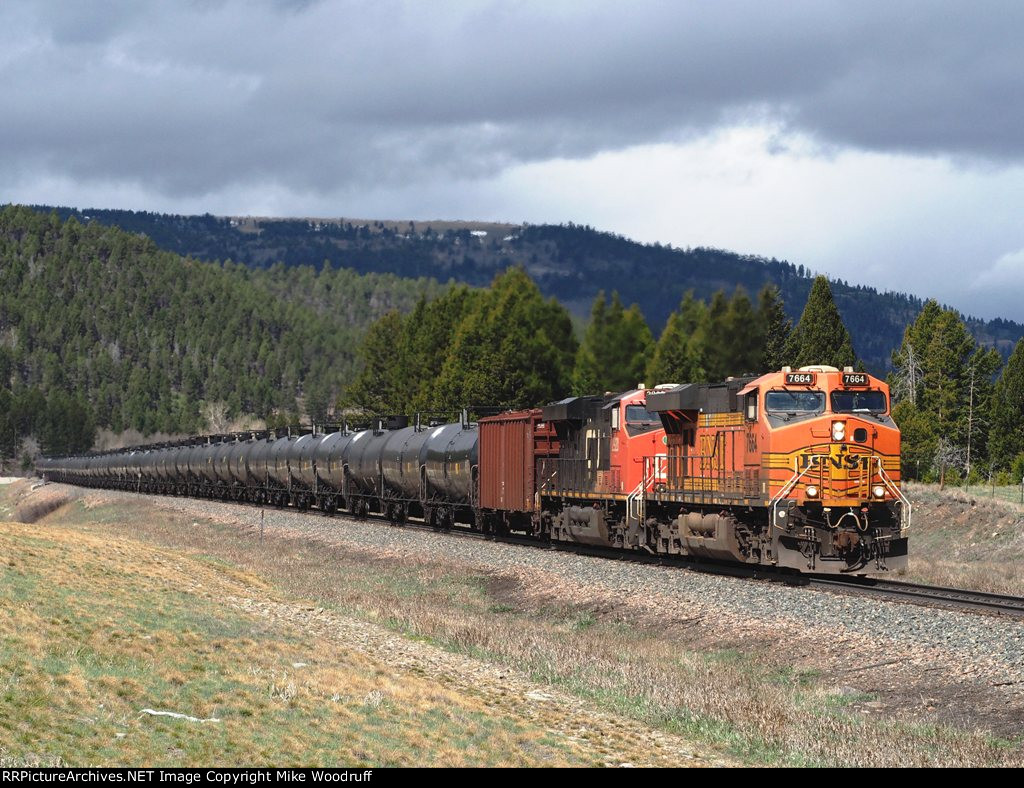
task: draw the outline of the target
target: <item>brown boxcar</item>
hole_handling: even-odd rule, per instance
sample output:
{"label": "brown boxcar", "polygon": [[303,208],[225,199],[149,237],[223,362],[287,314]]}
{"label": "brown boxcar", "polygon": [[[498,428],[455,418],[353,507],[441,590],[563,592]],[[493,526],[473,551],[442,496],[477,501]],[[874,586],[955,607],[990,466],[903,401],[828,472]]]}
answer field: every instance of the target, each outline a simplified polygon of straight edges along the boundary
{"label": "brown boxcar", "polygon": [[479,506],[483,509],[520,513],[531,513],[537,510],[535,469],[537,456],[557,456],[558,450],[557,439],[553,430],[543,421],[541,408],[505,413],[479,420]]}

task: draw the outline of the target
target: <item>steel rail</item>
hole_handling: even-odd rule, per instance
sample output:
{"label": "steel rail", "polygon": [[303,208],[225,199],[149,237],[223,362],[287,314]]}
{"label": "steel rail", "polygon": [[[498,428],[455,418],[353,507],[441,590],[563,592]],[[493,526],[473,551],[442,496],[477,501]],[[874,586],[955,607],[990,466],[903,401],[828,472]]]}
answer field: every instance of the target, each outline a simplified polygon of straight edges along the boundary
{"label": "steel rail", "polygon": [[925,585],[872,577],[853,578],[816,576],[808,576],[809,586],[851,594],[859,594],[926,606],[947,608],[956,610],[1020,618],[1024,618],[1024,597],[965,589]]}

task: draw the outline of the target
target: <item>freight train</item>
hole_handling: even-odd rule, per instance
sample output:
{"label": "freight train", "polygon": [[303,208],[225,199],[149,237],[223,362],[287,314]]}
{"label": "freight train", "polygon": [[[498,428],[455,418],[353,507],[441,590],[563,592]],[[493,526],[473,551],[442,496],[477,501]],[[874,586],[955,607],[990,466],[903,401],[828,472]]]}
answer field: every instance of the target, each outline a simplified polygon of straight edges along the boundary
{"label": "freight train", "polygon": [[198,438],[178,443],[40,461],[36,468],[50,480],[88,486],[346,512],[358,516],[377,514],[397,524],[413,517],[439,528],[465,527],[493,534],[519,533],[554,542],[584,544],[669,556],[685,556],[823,574],[863,574],[898,570],[906,567],[911,506],[900,487],[900,432],[891,417],[889,390],[883,380],[849,369],[815,366],[709,384],[669,384],[601,396],[572,397],[541,407],[451,423],[378,422],[376,428],[311,435],[251,433]]}

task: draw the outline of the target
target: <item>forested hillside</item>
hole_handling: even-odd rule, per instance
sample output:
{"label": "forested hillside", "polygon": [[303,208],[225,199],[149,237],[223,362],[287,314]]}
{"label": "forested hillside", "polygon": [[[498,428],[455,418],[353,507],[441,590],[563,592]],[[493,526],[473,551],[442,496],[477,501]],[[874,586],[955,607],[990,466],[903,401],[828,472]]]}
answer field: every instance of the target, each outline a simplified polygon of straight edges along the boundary
{"label": "forested hillside", "polygon": [[321,416],[354,372],[354,349],[368,324],[391,309],[410,310],[422,294],[433,296],[443,289],[434,282],[402,280],[393,276],[360,276],[351,271],[305,268],[254,270],[240,264],[214,264],[188,259],[159,249],[151,239],[96,223],[85,224],[17,207],[0,208],[0,457],[11,457],[21,436],[35,435],[50,452],[82,445],[81,424],[153,432],[193,432],[201,429],[200,405],[212,402],[225,403],[228,413],[285,416],[302,411]]}
{"label": "forested hillside", "polygon": [[[487,287],[497,273],[513,264],[522,264],[545,296],[555,296],[577,316],[586,316],[598,291],[617,291],[625,304],[638,303],[653,333],[658,334],[686,291],[705,301],[721,288],[730,293],[741,284],[752,297],[767,283],[776,283],[790,319],[799,318],[812,284],[811,272],[788,262],[701,248],[683,250],[659,245],[647,245],[582,226],[520,225],[439,222],[425,223],[342,220],[221,218],[210,216],[175,216],[141,212],[58,208],[60,215],[119,226],[149,236],[162,248],[208,260],[233,260],[259,269],[276,263],[345,266],[360,272],[389,272],[405,277],[429,277]],[[925,282],[919,295],[881,293],[872,288],[832,282],[832,293],[854,341],[855,350],[868,368],[879,373],[887,369],[893,349],[901,343],[905,327],[917,317],[928,294]],[[966,320],[969,329],[979,342],[997,347],[1005,358],[1024,331],[1024,326],[1010,321]]]}

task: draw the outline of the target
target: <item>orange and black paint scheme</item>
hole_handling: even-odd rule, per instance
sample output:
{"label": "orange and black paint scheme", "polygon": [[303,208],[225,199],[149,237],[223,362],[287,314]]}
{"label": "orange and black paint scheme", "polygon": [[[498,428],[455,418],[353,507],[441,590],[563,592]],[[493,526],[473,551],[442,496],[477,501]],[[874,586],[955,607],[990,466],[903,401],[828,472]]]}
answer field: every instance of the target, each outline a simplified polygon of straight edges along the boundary
{"label": "orange and black paint scheme", "polygon": [[900,432],[891,417],[888,386],[866,373],[816,366],[711,384],[663,385],[612,396],[572,398],[542,409],[535,429],[537,489],[544,529],[553,539],[793,569],[801,572],[859,574],[899,570],[906,566],[910,505],[900,488]]}

